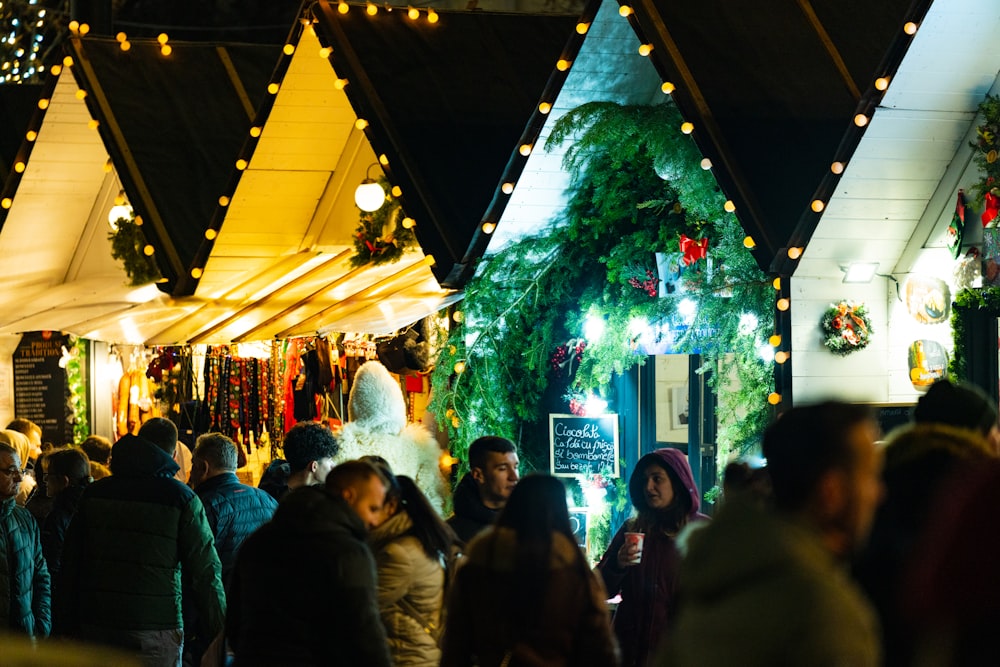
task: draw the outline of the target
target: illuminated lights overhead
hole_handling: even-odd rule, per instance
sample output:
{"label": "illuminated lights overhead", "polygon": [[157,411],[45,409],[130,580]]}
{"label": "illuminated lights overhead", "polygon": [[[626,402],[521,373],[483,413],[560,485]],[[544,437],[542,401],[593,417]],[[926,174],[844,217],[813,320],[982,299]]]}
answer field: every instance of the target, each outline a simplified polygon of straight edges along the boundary
{"label": "illuminated lights overhead", "polygon": [[62,62],[64,67],[72,67],[73,63],[74,62],[72,57],[68,55],[64,57]]}
{"label": "illuminated lights overhead", "polygon": [[628,5],[621,5],[618,10],[621,17],[627,17],[633,14],[633,9]]}
{"label": "illuminated lights overhead", "polygon": [[432,24],[439,22],[439,16],[436,11],[432,7],[428,11],[427,21]]}
{"label": "illuminated lights overhead", "polygon": [[867,125],[869,119],[866,115],[862,114],[857,114],[854,118],[854,124],[859,127],[863,127]]}
{"label": "illuminated lights overhead", "polygon": [[109,224],[113,231],[118,229],[118,221],[123,219],[126,220],[133,218],[133,208],[126,202],[123,191],[115,197],[114,204],[109,211],[107,218]]}
{"label": "illuminated lights overhead", "polygon": [[87,94],[86,90],[82,89],[78,89],[75,94],[76,99],[83,100],[87,95]]}
{"label": "illuminated lights overhead", "polygon": [[48,108],[49,104],[49,100],[44,98],[39,100],[37,104],[37,105],[39,109],[44,110]]}
{"label": "illuminated lights overhead", "polygon": [[653,49],[653,45],[649,43],[639,45],[638,52],[641,56],[647,56],[651,53]]}
{"label": "illuminated lights overhead", "polygon": [[91,129],[97,129],[99,126],[99,121],[96,119],[92,119],[88,121],[88,128]]}
{"label": "illuminated lights overhead", "polygon": [[842,162],[836,161],[832,163],[830,168],[832,173],[837,174],[842,174],[845,168],[845,166]]}
{"label": "illuminated lights overhead", "polygon": [[380,154],[378,157],[378,161],[380,165],[384,166],[388,166],[389,161],[387,156],[384,154]]}
{"label": "illuminated lights overhead", "polygon": [[267,89],[268,93],[272,94],[272,95],[276,94],[279,90],[279,85],[277,82],[273,82],[268,85]]}
{"label": "illuminated lights overhead", "polygon": [[514,190],[515,186],[513,182],[504,182],[501,187],[502,193],[510,195]]}
{"label": "illuminated lights overhead", "polygon": [[367,128],[369,124],[367,120],[358,117],[354,124],[355,128],[359,130],[363,130]]}
{"label": "illuminated lights overhead", "polygon": [[402,193],[401,187],[393,185],[390,191],[393,197],[401,197]]}
{"label": "illuminated lights overhead", "polygon": [[571,61],[564,59],[559,59],[556,64],[557,70],[562,71],[567,71],[571,65]]}
{"label": "illuminated lights overhead", "polygon": [[205,231],[205,238],[210,241],[215,239],[217,236],[217,231],[213,229],[210,228]]}
{"label": "illuminated lights overhead", "polygon": [[777,351],[774,356],[774,361],[779,364],[783,364],[788,360],[789,356],[788,352],[784,351]]}
{"label": "illuminated lights overhead", "polygon": [[847,283],[870,283],[875,277],[879,264],[878,262],[852,262],[842,269],[844,276],[842,282]]}
{"label": "illuminated lights overhead", "polygon": [[825,208],[825,204],[821,199],[816,199],[811,202],[811,210],[817,213],[822,212]]}
{"label": "illuminated lights overhead", "polygon": [[680,129],[682,133],[688,135],[692,133],[694,129],[693,123],[685,121],[681,126]]}
{"label": "illuminated lights overhead", "polygon": [[261,136],[262,131],[262,127],[258,126],[252,126],[249,132],[251,137],[257,138]]}
{"label": "illuminated lights overhead", "polygon": [[661,85],[661,91],[665,94],[672,94],[676,89],[675,85],[671,82],[667,81]]}
{"label": "illuminated lights overhead", "polygon": [[723,208],[727,212],[731,213],[735,212],[736,208],[735,203],[731,200],[727,200],[724,204]]}
{"label": "illuminated lights overhead", "polygon": [[767,399],[769,404],[773,405],[777,405],[781,402],[782,398],[780,394],[776,392],[773,392],[769,394]]}
{"label": "illuminated lights overhead", "polygon": [[120,48],[121,50],[126,52],[130,50],[131,46],[131,42],[127,41],[124,41],[120,43]]}
{"label": "illuminated lights overhead", "polygon": [[889,77],[879,77],[875,82],[875,88],[880,91],[885,91],[888,87],[890,81]]}
{"label": "illuminated lights overhead", "polygon": [[755,248],[756,244],[753,238],[748,235],[743,240],[743,244],[745,248],[750,249]]}
{"label": "illuminated lights overhead", "polygon": [[342,90],[348,83],[348,79],[344,78],[338,78],[334,83],[334,87],[338,90]]}
{"label": "illuminated lights overhead", "polygon": [[802,256],[803,248],[799,247],[791,247],[787,249],[787,254],[790,259],[795,260]]}
{"label": "illuminated lights overhead", "polygon": [[459,361],[454,364],[453,369],[456,374],[461,374],[466,370],[466,365],[464,361]]}
{"label": "illuminated lights overhead", "polygon": [[419,18],[420,13],[418,9],[414,7],[409,7],[407,13],[408,19],[415,20]]}
{"label": "illuminated lights overhead", "polygon": [[164,44],[163,46],[162,44],[160,51],[163,56],[167,56],[171,55],[172,51],[172,47],[168,44]]}
{"label": "illuminated lights overhead", "polygon": [[165,33],[160,33],[157,37],[157,42],[162,45],[166,44],[169,39],[168,35]]}
{"label": "illuminated lights overhead", "polygon": [[775,334],[769,337],[769,343],[772,347],[776,347],[780,346],[781,342],[781,335]]}
{"label": "illuminated lights overhead", "polygon": [[522,144],[519,148],[519,153],[523,156],[529,156],[531,153],[533,148],[532,144]]}
{"label": "illuminated lights overhead", "polygon": [[193,267],[190,272],[191,277],[195,279],[200,279],[203,274],[203,270],[198,267]]}
{"label": "illuminated lights overhead", "polygon": [[484,222],[481,227],[482,231],[487,235],[492,234],[496,227],[496,222]]}
{"label": "illuminated lights overhead", "polygon": [[338,2],[338,12],[342,14],[346,14],[349,10],[349,6],[346,2],[340,1],[342,2]]}
{"label": "illuminated lights overhead", "polygon": [[362,210],[368,212],[373,212],[379,209],[385,202],[386,194],[382,187],[375,179],[371,178],[371,171],[372,167],[378,167],[377,163],[372,163],[368,168],[366,176],[356,189],[354,197],[356,205]]}
{"label": "illuminated lights overhead", "polygon": [[283,48],[283,53],[289,56],[293,55],[295,50],[295,46],[290,43],[286,43]]}
{"label": "illuminated lights overhead", "polygon": [[80,25],[78,21],[74,19],[69,22],[68,27],[71,32],[76,33],[79,31],[79,25]]}
{"label": "illuminated lights overhead", "polygon": [[148,244],[143,247],[143,251],[144,255],[148,256],[152,256],[155,252],[155,248],[152,245]]}
{"label": "illuminated lights overhead", "polygon": [[547,114],[551,111],[552,107],[551,103],[545,102],[541,102],[538,107],[539,112],[543,114]]}
{"label": "illuminated lights overhead", "polygon": [[238,159],[235,164],[236,170],[242,171],[246,169],[248,165],[247,161],[244,159]]}
{"label": "illuminated lights overhead", "polygon": [[223,207],[227,207],[229,205],[230,201],[229,197],[224,195],[223,195],[219,197],[218,202],[219,206]]}
{"label": "illuminated lights overhead", "polygon": [[782,298],[777,301],[776,306],[778,310],[783,312],[788,310],[790,306],[790,300],[787,298]]}
{"label": "illuminated lights overhead", "polygon": [[706,157],[701,160],[700,165],[703,170],[708,170],[712,168],[712,163],[710,159]]}
{"label": "illuminated lights overhead", "polygon": [[334,50],[330,47],[322,47],[319,51],[319,56],[325,59],[329,57]]}
{"label": "illuminated lights overhead", "polygon": [[780,277],[776,277],[772,282],[772,287],[776,290],[780,290],[781,288],[781,279]]}
{"label": "illuminated lights overhead", "polygon": [[585,34],[589,31],[590,24],[585,22],[579,22],[576,26],[576,32],[581,35]]}
{"label": "illuminated lights overhead", "polygon": [[401,222],[401,225],[406,229],[412,229],[416,225],[416,221],[410,217],[404,217]]}
{"label": "illuminated lights overhead", "polygon": [[37,138],[37,132],[33,130],[29,130],[26,134],[25,137],[28,142],[34,142]]}
{"label": "illuminated lights overhead", "polygon": [[378,8],[374,3],[368,2],[365,9],[366,13],[370,16],[375,16],[378,12]]}
{"label": "illuminated lights overhead", "polygon": [[8,197],[4,197],[0,202],[0,206],[4,209],[10,209],[12,205],[12,199]]}
{"label": "illuminated lights overhead", "polygon": [[904,33],[909,35],[913,35],[917,32],[918,26],[915,22],[908,22],[904,24],[903,29]]}
{"label": "illuminated lights overhead", "polygon": [[61,65],[57,64],[55,64],[50,68],[50,72],[53,76],[57,76],[61,73],[62,67]]}

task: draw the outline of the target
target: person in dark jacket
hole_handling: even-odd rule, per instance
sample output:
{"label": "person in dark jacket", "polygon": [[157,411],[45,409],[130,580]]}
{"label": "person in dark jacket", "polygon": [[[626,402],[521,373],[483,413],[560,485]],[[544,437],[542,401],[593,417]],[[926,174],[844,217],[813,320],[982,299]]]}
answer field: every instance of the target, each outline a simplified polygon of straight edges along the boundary
{"label": "person in dark jacket", "polygon": [[[81,496],[91,480],[89,462],[85,454],[77,449],[70,448],[56,451],[46,456],[45,490],[48,496],[53,499],[52,508],[42,523],[41,538],[43,553],[54,584],[57,583],[66,531],[77,510]],[[53,585],[53,597],[58,596]]]}
{"label": "person in dark jacket", "polygon": [[[613,626],[621,648],[624,667],[646,666],[648,656],[668,629],[676,606],[676,591],[681,555],[676,542],[679,532],[692,522],[708,518],[699,512],[701,498],[685,453],[675,448],[661,448],[640,458],[629,480],[629,495],[637,516],[624,523],[612,539],[597,568],[610,595],[621,594],[621,601],[615,613]],[[638,547],[626,540],[626,532],[644,533],[642,546]]]}
{"label": "person in dark jacket", "polygon": [[181,578],[190,583],[203,637],[214,637],[221,631],[225,612],[225,599],[221,579],[221,567],[203,505],[195,492],[174,478],[178,468],[171,455],[176,445],[177,429],[168,419],[153,418],[144,423],[137,436],[125,435],[113,446],[112,475],[88,486],[67,532],[60,575],[56,623],[60,634],[128,649],[141,655],[145,665],[175,666],[180,662],[183,646]]}
{"label": "person in dark jacket", "polygon": [[377,604],[375,562],[366,542],[367,526],[378,516],[385,498],[385,483],[375,468],[368,462],[350,461],[335,467],[328,479],[328,487],[306,486],[291,491],[283,498],[272,520],[246,539],[239,552],[230,583],[226,635],[233,650],[237,667],[308,667],[340,664],[379,667],[391,665],[385,630],[382,625]]}
{"label": "person in dark jacket", "polygon": [[495,525],[479,534],[469,545],[465,561],[458,569],[448,599],[441,667],[469,667],[473,665],[544,665],[548,667],[618,667],[617,647],[609,622],[605,590],[577,544],[570,522],[564,483],[553,476],[535,473],[525,477],[516,487]]}
{"label": "person in dark jacket", "polygon": [[265,491],[241,483],[236,474],[238,455],[237,447],[231,439],[220,433],[206,433],[197,439],[193,456],[190,483],[204,505],[209,524],[215,537],[215,546],[221,562],[223,581],[226,582],[234,564],[237,551],[247,536],[272,518],[278,502]]}
{"label": "person in dark jacket", "polygon": [[462,479],[456,488],[453,497],[454,514],[446,521],[463,545],[493,523],[505,505],[519,479],[518,468],[519,462],[514,443],[506,438],[495,436],[482,436],[471,443],[468,452],[470,470]]}
{"label": "person in dark jacket", "polygon": [[50,602],[50,577],[43,557],[37,522],[30,512],[17,505],[15,499],[20,488],[23,472],[20,456],[12,446],[0,442],[0,629],[27,634],[32,637],[43,638],[48,635],[51,627]]}

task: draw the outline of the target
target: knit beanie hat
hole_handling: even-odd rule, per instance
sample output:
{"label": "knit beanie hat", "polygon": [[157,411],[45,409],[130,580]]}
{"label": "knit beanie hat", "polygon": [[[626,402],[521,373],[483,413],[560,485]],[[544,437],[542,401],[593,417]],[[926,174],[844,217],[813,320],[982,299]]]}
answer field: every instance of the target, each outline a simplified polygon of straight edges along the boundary
{"label": "knit beanie hat", "polygon": [[992,427],[997,425],[998,415],[997,405],[981,388],[968,383],[954,383],[945,379],[934,383],[923,397],[919,399],[913,413],[914,421],[920,423],[939,423],[973,430],[984,435],[988,434]]}

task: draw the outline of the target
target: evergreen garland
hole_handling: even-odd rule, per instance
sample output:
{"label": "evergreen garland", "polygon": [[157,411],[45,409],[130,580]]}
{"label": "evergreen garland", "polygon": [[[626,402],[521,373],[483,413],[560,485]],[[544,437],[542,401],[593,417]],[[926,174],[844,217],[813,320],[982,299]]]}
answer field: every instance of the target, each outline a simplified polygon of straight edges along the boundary
{"label": "evergreen garland", "polygon": [[[734,216],[723,211],[724,198],[711,175],[700,167],[701,157],[691,139],[679,132],[681,117],[673,105],[625,106],[612,103],[588,103],[564,115],[554,126],[548,146],[573,139],[564,163],[571,176],[567,207],[548,230],[511,244],[483,260],[475,277],[465,286],[463,321],[453,326],[433,375],[433,411],[440,425],[448,430],[453,453],[466,471],[467,444],[486,432],[519,441],[525,469],[543,468],[548,458],[547,413],[567,411],[564,395],[605,389],[612,376],[644,362],[645,356],[636,352],[629,324],[636,318],[679,324],[676,308],[680,296],[654,297],[640,284],[656,268],[655,252],[668,252],[679,258],[679,236],[708,237],[713,269],[702,259],[685,269],[686,297],[698,301],[698,311],[679,344],[679,351],[702,353],[706,367],[722,367],[716,378],[738,377],[742,385],[735,391],[720,392],[719,460],[724,463],[729,450],[743,452],[753,449],[768,417],[766,397],[773,383],[770,367],[756,356],[760,341],[773,331],[773,289],[742,243],[744,234]],[[588,315],[605,318],[605,333],[598,342],[588,342],[573,378],[559,376],[551,363],[557,349],[578,338]],[[755,332],[740,331],[733,303],[759,319]],[[669,173],[669,182],[656,175]]]}
{"label": "evergreen garland", "polygon": [[360,210],[359,224],[355,231],[354,247],[357,253],[349,259],[351,266],[378,265],[397,262],[405,252],[417,246],[417,241],[413,228],[403,225],[404,214],[398,199],[391,194],[388,182],[384,177],[379,177],[378,182],[387,193],[385,203],[373,213]]}
{"label": "evergreen garland", "polygon": [[141,228],[141,221],[132,216],[128,218],[119,218],[116,222],[116,228],[107,235],[112,245],[112,257],[122,263],[124,269],[129,279],[129,286],[137,286],[158,280],[160,275],[152,260],[143,253],[147,242]]}
{"label": "evergreen garland", "polygon": [[982,174],[981,180],[969,188],[975,202],[981,202],[987,194],[1000,187],[1000,96],[988,95],[979,106],[979,113],[983,117],[983,121],[977,128],[977,139],[969,144],[974,149],[973,160]]}
{"label": "evergreen garland", "polygon": [[948,367],[948,375],[956,380],[964,380],[968,379],[967,362],[965,351],[965,339],[969,325],[969,316],[972,311],[981,310],[988,310],[1000,315],[1000,287],[988,287],[979,289],[965,289],[958,291],[955,295],[951,318],[951,323],[953,339],[953,351]]}

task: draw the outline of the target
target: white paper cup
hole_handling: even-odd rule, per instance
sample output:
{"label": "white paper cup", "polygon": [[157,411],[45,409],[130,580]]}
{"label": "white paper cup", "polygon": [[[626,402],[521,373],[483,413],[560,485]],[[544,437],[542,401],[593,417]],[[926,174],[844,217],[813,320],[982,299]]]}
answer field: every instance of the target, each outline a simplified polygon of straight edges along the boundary
{"label": "white paper cup", "polygon": [[641,562],[644,537],[644,533],[638,532],[625,532],[625,542],[630,545],[635,544],[638,550],[633,559],[628,562],[633,564],[637,564]]}

